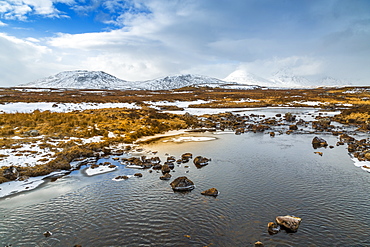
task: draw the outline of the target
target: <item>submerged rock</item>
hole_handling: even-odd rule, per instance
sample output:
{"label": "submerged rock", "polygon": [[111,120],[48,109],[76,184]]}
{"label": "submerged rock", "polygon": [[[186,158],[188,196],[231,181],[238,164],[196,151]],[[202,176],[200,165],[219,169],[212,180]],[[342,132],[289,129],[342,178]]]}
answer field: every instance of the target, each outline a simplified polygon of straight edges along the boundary
{"label": "submerged rock", "polygon": [[170,172],[171,170],[168,164],[164,164],[161,168],[162,173],[165,174]]}
{"label": "submerged rock", "polygon": [[143,176],[142,173],[135,173],[134,176],[137,177],[142,177]]}
{"label": "submerged rock", "polygon": [[173,176],[169,173],[165,173],[164,175],[159,178],[162,180],[168,180]]}
{"label": "submerged rock", "polygon": [[295,232],[297,231],[300,224],[302,220],[302,219],[298,217],[292,216],[286,215],[288,216],[277,216],[276,219],[277,224],[278,224],[284,227],[288,230]]}
{"label": "submerged rock", "polygon": [[211,188],[211,189],[206,190],[200,193],[203,195],[212,196],[217,196],[219,195],[219,191],[215,188]]}
{"label": "submerged rock", "polygon": [[189,179],[185,176],[181,177],[176,178],[174,181],[173,180],[170,184],[173,190],[178,191],[189,191],[194,189],[195,187],[194,183]]}
{"label": "submerged rock", "polygon": [[269,222],[267,226],[267,227],[269,234],[274,235],[272,234],[277,234],[280,230],[280,226],[277,224],[273,222]]}
{"label": "submerged rock", "polygon": [[42,234],[46,237],[49,237],[53,234],[49,231],[47,231]]}
{"label": "submerged rock", "polygon": [[264,247],[264,244],[262,242],[258,241],[256,243],[255,241],[254,247]]}

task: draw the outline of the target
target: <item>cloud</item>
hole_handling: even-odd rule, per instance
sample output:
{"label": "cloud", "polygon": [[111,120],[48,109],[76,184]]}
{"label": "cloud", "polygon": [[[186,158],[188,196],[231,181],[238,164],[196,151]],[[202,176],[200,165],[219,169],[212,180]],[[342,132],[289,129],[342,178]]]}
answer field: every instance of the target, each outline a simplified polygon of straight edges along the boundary
{"label": "cloud", "polygon": [[[66,68],[102,70],[126,80],[144,80],[171,74],[194,73],[223,78],[238,68],[243,68],[250,72],[264,77],[281,69],[286,69],[299,76],[317,76],[326,75],[334,77],[348,78],[355,77],[365,85],[370,75],[366,65],[370,63],[370,26],[370,1],[343,1],[337,0],[323,1],[313,0],[309,1],[241,0],[226,1],[220,0],[216,3],[212,0],[128,0],[87,1],[57,0],[37,0],[19,1],[13,0],[0,4],[0,13],[4,18],[23,19],[31,18],[35,14],[47,17],[61,15],[62,11],[57,9],[55,3],[64,3],[83,15],[95,14],[95,21],[100,21],[115,29],[107,29],[96,32],[84,32],[73,34],[67,32],[54,34],[48,37],[30,37],[20,43],[27,50],[29,59],[23,59],[17,43],[8,36],[3,49],[9,46],[14,53],[14,67],[18,63],[27,74],[45,76]],[[32,73],[28,64],[32,56],[39,62],[32,64]]]}
{"label": "cloud", "polygon": [[54,3],[61,3],[70,4],[74,3],[74,0],[8,0],[0,2],[0,12],[1,16],[5,19],[14,20],[19,20],[23,21],[27,20],[30,14],[40,15],[46,17],[60,17],[61,12],[55,8]]}

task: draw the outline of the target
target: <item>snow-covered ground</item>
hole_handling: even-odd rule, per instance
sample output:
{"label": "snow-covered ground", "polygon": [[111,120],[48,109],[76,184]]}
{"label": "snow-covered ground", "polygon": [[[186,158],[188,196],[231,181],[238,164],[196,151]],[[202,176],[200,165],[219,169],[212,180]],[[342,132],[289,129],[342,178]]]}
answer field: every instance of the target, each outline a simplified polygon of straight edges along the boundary
{"label": "snow-covered ground", "polygon": [[44,102],[28,103],[18,102],[15,103],[0,104],[0,113],[30,113],[36,110],[44,111],[59,112],[69,112],[78,110],[79,111],[90,109],[116,108],[126,108],[137,109],[141,108],[133,103],[62,103]]}

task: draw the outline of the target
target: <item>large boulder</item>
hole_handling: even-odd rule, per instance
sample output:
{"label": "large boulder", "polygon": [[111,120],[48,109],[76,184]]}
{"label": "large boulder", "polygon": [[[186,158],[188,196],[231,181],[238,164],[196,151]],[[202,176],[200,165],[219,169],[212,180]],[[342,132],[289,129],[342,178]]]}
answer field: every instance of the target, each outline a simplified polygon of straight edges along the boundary
{"label": "large boulder", "polygon": [[189,179],[185,176],[181,177],[176,178],[174,181],[173,180],[170,184],[173,190],[178,191],[189,191],[194,189],[195,187],[194,183]]}
{"label": "large boulder", "polygon": [[19,173],[17,169],[15,168],[17,167],[11,166],[10,167],[4,170],[3,173],[3,177],[4,177],[10,180],[15,180],[19,177]]}
{"label": "large boulder", "polygon": [[211,188],[211,189],[206,190],[200,193],[203,195],[212,196],[217,196],[219,195],[219,191],[215,188]]}
{"label": "large boulder", "polygon": [[295,232],[297,231],[300,224],[302,220],[302,219],[298,217],[292,216],[286,215],[288,216],[277,216],[276,219],[277,224],[278,224],[293,232]]}

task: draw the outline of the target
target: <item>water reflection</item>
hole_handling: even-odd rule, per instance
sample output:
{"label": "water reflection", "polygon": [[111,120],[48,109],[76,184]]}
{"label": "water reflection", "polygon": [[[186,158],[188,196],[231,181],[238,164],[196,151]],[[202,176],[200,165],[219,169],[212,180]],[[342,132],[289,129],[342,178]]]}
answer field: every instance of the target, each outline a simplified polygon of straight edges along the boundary
{"label": "water reflection", "polygon": [[[9,199],[9,203],[1,202],[1,216],[4,220],[0,222],[0,236],[2,245],[11,244],[15,246],[71,246],[78,244],[85,246],[204,246],[213,244],[215,246],[250,246],[257,240],[264,242],[266,246],[369,246],[368,230],[370,225],[367,215],[370,211],[368,187],[370,180],[369,174],[353,166],[344,146],[322,149],[324,156],[313,154],[312,140],[315,135],[309,134],[278,135],[273,138],[264,133],[248,133],[237,136],[233,134],[215,135],[211,133],[192,133],[187,136],[210,137],[218,136],[216,140],[203,142],[190,142],[176,143],[163,141],[145,146],[146,150],[158,151],[161,160],[166,160],[166,153],[179,158],[185,152],[212,158],[208,165],[199,170],[192,162],[175,166],[171,180],[165,181],[158,179],[163,174],[142,169],[143,177],[134,177],[118,182],[111,180],[118,175],[133,175],[138,170],[125,168],[120,165],[117,171],[87,178],[80,170],[33,192]],[[274,220],[277,215],[297,215],[303,220],[297,233],[289,233],[283,231],[271,237],[267,230],[267,223]],[[197,185],[193,191],[186,193],[174,193],[169,184],[174,178],[185,175]],[[213,187],[217,188],[221,194],[215,198],[203,196],[200,192]],[[330,146],[337,142],[336,136],[327,135],[325,139]],[[38,202],[35,198],[42,197],[42,193],[56,194]],[[50,231],[54,234],[47,238],[42,235],[46,231]],[[22,199],[26,201],[34,200],[32,204],[21,203]]]}

